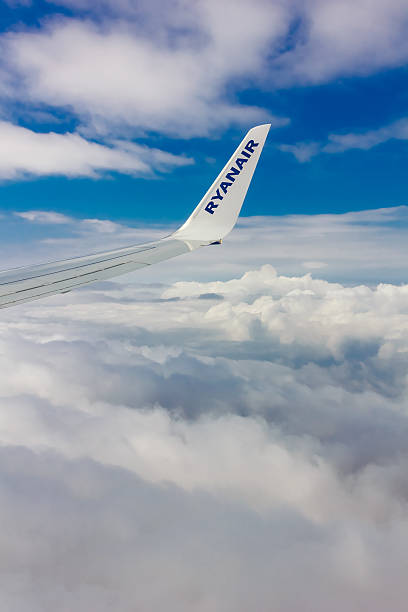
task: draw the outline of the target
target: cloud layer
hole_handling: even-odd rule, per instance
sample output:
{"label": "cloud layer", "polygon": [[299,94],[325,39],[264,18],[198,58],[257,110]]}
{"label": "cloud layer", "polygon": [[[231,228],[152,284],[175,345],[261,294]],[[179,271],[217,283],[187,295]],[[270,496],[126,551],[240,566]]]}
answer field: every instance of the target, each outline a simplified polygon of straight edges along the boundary
{"label": "cloud layer", "polygon": [[[6,569],[0,593],[1,608],[21,612],[61,610],[158,610],[243,611],[254,605],[258,610],[303,611],[305,601],[313,602],[313,610],[383,610],[390,603],[397,612],[405,610],[405,582],[408,484],[406,475],[407,447],[408,285],[347,286],[306,275],[284,276],[268,264],[228,280],[217,280],[217,270],[225,276],[227,268],[212,266],[212,281],[146,282],[153,271],[123,280],[2,312],[0,327],[0,484],[2,528],[0,562]],[[390,212],[370,211],[336,223],[337,235],[353,236],[353,222],[363,231],[379,231],[379,219]],[[169,262],[166,274],[186,274],[187,257]],[[242,238],[256,220],[249,220],[237,234],[236,252],[248,251]],[[33,212],[15,222],[39,224],[56,222]],[[200,250],[200,258],[219,258],[220,248]],[[98,230],[84,221],[78,228],[83,238]],[[126,229],[112,226],[104,240]],[[196,278],[209,273],[198,265]],[[322,218],[314,228],[323,231]]]}
{"label": "cloud layer", "polygon": [[[372,285],[382,282],[405,283],[408,277],[406,273],[408,212],[406,205],[381,209],[351,212],[343,214],[270,216],[266,217],[242,217],[238,222],[238,227],[230,234],[221,248],[215,246],[197,251],[180,260],[175,259],[139,272],[134,278],[136,282],[166,282],[180,280],[210,280],[216,270],[221,280],[241,275],[250,267],[255,268],[269,262],[283,275],[301,275],[308,271],[318,271],[320,277],[327,280],[356,284],[361,283]],[[174,231],[178,225],[168,226],[132,227],[102,219],[74,219],[52,211],[28,210],[3,217],[0,229],[0,256],[4,268],[28,264],[26,252],[30,252],[30,263],[59,259],[156,240]],[[273,191],[264,196],[269,198],[271,211],[275,205]],[[24,250],[18,238],[24,236]],[[186,209],[185,218],[192,211]]]}

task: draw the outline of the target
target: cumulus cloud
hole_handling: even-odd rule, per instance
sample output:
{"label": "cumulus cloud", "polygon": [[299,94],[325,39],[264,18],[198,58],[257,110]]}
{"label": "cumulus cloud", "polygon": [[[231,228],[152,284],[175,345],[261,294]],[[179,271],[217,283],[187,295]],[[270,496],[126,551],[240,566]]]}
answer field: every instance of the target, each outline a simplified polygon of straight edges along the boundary
{"label": "cumulus cloud", "polygon": [[[143,148],[123,139],[145,136],[152,131],[175,137],[186,137],[216,135],[231,125],[246,125],[267,121],[276,127],[288,124],[288,118],[274,115],[271,110],[241,103],[238,96],[250,87],[273,89],[302,84],[320,84],[342,76],[366,75],[387,67],[404,65],[408,58],[408,14],[405,1],[399,0],[388,2],[362,0],[339,3],[335,0],[311,0],[305,3],[257,0],[249,4],[243,0],[221,6],[215,0],[187,2],[179,0],[169,3],[119,1],[61,0],[53,3],[56,13],[33,30],[16,28],[0,36],[0,91],[3,119],[18,114],[35,120],[61,110],[69,114],[78,126],[78,134],[38,134],[3,122],[1,141],[7,143],[12,129],[12,140],[24,148],[21,165],[3,160],[0,175],[6,178],[55,173],[71,176],[97,176],[106,169],[141,175],[153,168],[170,169],[188,160],[167,153]],[[356,147],[366,149],[391,138],[405,138],[406,126],[404,120],[364,134],[330,134],[327,143],[310,142],[281,145],[280,149],[292,153],[302,163],[320,152],[333,153]],[[57,14],[61,5],[73,11],[71,19]],[[107,140],[101,144],[85,139],[96,136]]]}
{"label": "cumulus cloud", "polygon": [[408,26],[408,10],[404,0],[393,0],[385,4],[380,0],[348,0],[341,2],[334,0],[313,0],[303,3],[294,2],[295,12],[294,18],[295,32],[291,39],[289,49],[278,56],[272,66],[272,74],[274,79],[282,84],[291,85],[296,83],[311,84],[323,83],[340,76],[366,75],[382,68],[405,65],[408,55],[408,46],[406,34]]}
{"label": "cumulus cloud", "polygon": [[181,282],[170,285],[109,283],[37,303],[3,311],[0,323],[1,539],[0,560],[8,572],[0,592],[1,607],[24,611],[112,609],[129,612],[137,607],[153,610],[246,610],[256,602],[257,609],[269,609],[271,602],[282,612],[303,609],[305,600],[313,600],[314,609],[382,611],[392,596],[394,610],[404,611],[408,482],[406,476],[408,315],[408,285],[346,286],[307,276],[282,276],[268,265],[227,281]]}
{"label": "cumulus cloud", "polygon": [[275,117],[265,109],[239,104],[235,96],[251,86],[270,88],[323,83],[341,76],[366,75],[383,68],[404,65],[408,58],[408,13],[405,1],[357,0],[340,3],[336,0],[311,0],[304,3],[257,0],[249,4],[244,1],[225,3],[221,8],[215,0],[187,2],[180,0],[165,4],[156,2],[61,0],[53,4],[67,6],[74,11],[74,18],[51,18],[38,29],[10,32],[1,37],[2,58],[11,74],[11,94],[32,103],[69,109],[80,118],[83,130],[98,133],[152,130],[179,136],[204,135],[218,131],[234,123],[245,124],[268,120],[277,125],[285,124],[285,118]]}
{"label": "cumulus cloud", "polygon": [[[103,131],[118,130],[122,126],[153,130],[180,136],[202,135],[233,123],[246,124],[268,120],[277,125],[286,123],[285,119],[273,118],[266,110],[238,104],[233,100],[228,101],[225,90],[229,80],[248,78],[257,67],[283,17],[278,6],[265,4],[250,6],[245,2],[235,2],[232,10],[216,8],[214,3],[194,3],[189,7],[184,2],[173,4],[180,18],[178,23],[172,13],[170,23],[164,22],[161,27],[149,27],[142,18],[144,28],[135,26],[130,28],[122,22],[113,22],[100,27],[90,21],[73,20],[55,21],[39,31],[8,34],[2,40],[4,53],[9,63],[20,75],[31,99],[39,102],[73,109],[92,130]],[[228,19],[228,28],[221,27],[222,19]],[[160,14],[164,20],[170,13],[165,9]],[[245,49],[245,53],[237,53],[237,45]]]}
{"label": "cumulus cloud", "polygon": [[0,120],[0,179],[13,179],[26,176],[61,175],[80,177],[86,176],[95,177],[106,171],[115,171],[135,175],[149,175],[155,169],[164,170],[192,163],[192,159],[126,142],[116,141],[109,146],[89,141],[76,133],[40,133]]}

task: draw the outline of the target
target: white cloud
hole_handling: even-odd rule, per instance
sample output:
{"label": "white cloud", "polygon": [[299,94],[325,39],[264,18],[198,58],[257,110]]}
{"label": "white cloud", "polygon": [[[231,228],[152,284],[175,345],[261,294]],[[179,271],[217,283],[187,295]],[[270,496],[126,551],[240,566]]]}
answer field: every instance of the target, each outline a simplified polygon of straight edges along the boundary
{"label": "white cloud", "polygon": [[106,233],[111,234],[121,230],[122,229],[120,225],[111,221],[107,220],[93,219],[84,219],[81,223],[81,230],[90,228],[95,231],[99,233],[105,234]]}
{"label": "white cloud", "polygon": [[389,125],[378,129],[360,133],[338,134],[330,134],[328,138],[329,142],[322,148],[322,152],[333,153],[343,152],[350,149],[357,149],[368,150],[391,139],[408,140],[408,120],[404,118]]}
{"label": "white cloud", "polygon": [[272,64],[272,78],[282,85],[325,83],[339,76],[367,75],[384,68],[405,65],[408,58],[408,10],[405,0],[395,0],[385,3],[380,0],[347,0],[340,2],[336,0],[312,0],[302,3],[295,2],[290,5],[295,8],[292,22],[298,26],[291,38],[289,50],[280,54]]}
{"label": "white cloud", "polygon": [[[405,0],[350,0],[340,3],[336,0],[309,0],[304,3],[257,0],[249,4],[243,0],[221,6],[214,0],[187,2],[180,0],[168,3],[120,1],[91,3],[86,0],[62,0],[56,4],[86,11],[71,19],[57,18],[46,21],[39,29],[10,32],[1,38],[3,61],[11,73],[8,85],[9,94],[32,103],[69,109],[80,118],[84,132],[144,133],[146,129],[181,137],[216,133],[234,123],[245,124],[268,120],[279,126],[286,121],[273,116],[265,109],[239,104],[235,96],[249,87],[276,87],[323,83],[342,76],[366,75],[385,68],[403,65],[408,61],[408,12]],[[307,153],[302,145],[293,151],[304,157]]]}
{"label": "white cloud", "polygon": [[299,162],[302,163],[309,161],[316,155],[320,152],[320,147],[319,143],[315,142],[299,142],[294,145],[284,144],[278,146],[278,149],[284,152],[292,153]]}
{"label": "white cloud", "polygon": [[[122,127],[154,130],[178,136],[203,135],[234,123],[245,124],[269,120],[276,125],[284,124],[287,120],[272,117],[266,110],[239,104],[225,95],[229,79],[250,79],[266,55],[271,38],[279,34],[281,20],[286,18],[279,7],[264,3],[251,5],[239,0],[233,7],[220,10],[214,3],[173,3],[178,17],[165,9],[154,17],[147,15],[144,28],[115,21],[99,27],[90,21],[58,20],[35,32],[23,32],[4,35],[3,42],[4,55],[19,74],[21,78],[30,100],[73,109],[93,131],[121,131]],[[161,15],[164,22],[156,24]]]}
{"label": "white cloud", "polygon": [[35,223],[48,224],[65,224],[70,223],[74,220],[66,215],[52,211],[48,211],[30,210],[32,211],[15,212],[14,214],[18,217]]}
{"label": "white cloud", "polygon": [[15,216],[25,220],[36,224],[53,225],[64,225],[71,224],[76,232],[81,235],[86,234],[88,231],[105,234],[106,233],[111,234],[119,232],[124,233],[125,228],[119,224],[108,220],[94,219],[86,219],[78,220],[72,217],[54,211],[28,210],[30,211],[14,212]]}
{"label": "white cloud", "polygon": [[148,175],[155,169],[162,170],[193,163],[188,157],[178,156],[130,143],[117,141],[110,146],[88,141],[76,133],[37,133],[30,130],[4,121],[0,121],[0,179],[13,179],[25,176],[58,175],[96,177],[103,172],[114,171],[135,175]]}
{"label": "white cloud", "polygon": [[[163,610],[243,611],[255,604],[260,611],[273,603],[283,612],[301,610],[306,599],[317,609],[338,612],[363,607],[382,612],[392,596],[394,611],[405,610],[405,582],[408,484],[406,474],[408,332],[407,285],[345,286],[305,276],[285,278],[267,266],[231,280],[204,282],[184,282],[166,286],[105,283],[97,287],[2,312],[0,324],[0,432],[1,533],[0,560],[6,576],[0,591],[1,607],[23,611],[79,610]],[[380,215],[360,214],[360,223],[370,223]]]}
{"label": "white cloud", "polygon": [[359,133],[329,134],[327,143],[316,143],[300,142],[293,145],[282,144],[278,148],[282,151],[292,153],[300,163],[309,161],[312,157],[321,153],[330,153],[328,154],[340,153],[352,149],[368,150],[392,139],[403,140],[408,140],[408,119],[404,118],[389,125],[377,129]]}
{"label": "white cloud", "polygon": [[[79,119],[79,133],[40,134],[3,121],[0,125],[0,178],[19,178],[31,175],[97,176],[109,170],[140,175],[154,170],[165,171],[188,162],[187,158],[148,148],[123,140],[95,143],[84,138],[96,135],[145,136],[148,130],[180,137],[214,134],[234,123],[247,125],[268,119],[276,126],[287,124],[287,119],[272,116],[267,110],[238,103],[235,95],[249,87],[277,87],[326,82],[341,76],[371,73],[381,68],[405,64],[408,58],[408,13],[405,2],[394,0],[387,2],[361,0],[340,4],[336,1],[311,0],[305,3],[256,0],[249,5],[243,0],[221,10],[215,1],[187,3],[179,0],[167,5],[132,1],[90,3],[86,0],[65,0],[58,3],[87,13],[70,19],[56,17],[45,22],[36,30],[21,30],[3,34],[0,40],[2,55],[0,94],[4,103],[2,117],[16,98],[25,104],[25,116],[47,114],[54,108],[69,110]],[[280,149],[291,153],[302,163],[322,152],[335,153],[353,148],[368,149],[392,138],[406,139],[406,119],[364,133],[330,134],[326,143],[308,142],[280,145]]]}

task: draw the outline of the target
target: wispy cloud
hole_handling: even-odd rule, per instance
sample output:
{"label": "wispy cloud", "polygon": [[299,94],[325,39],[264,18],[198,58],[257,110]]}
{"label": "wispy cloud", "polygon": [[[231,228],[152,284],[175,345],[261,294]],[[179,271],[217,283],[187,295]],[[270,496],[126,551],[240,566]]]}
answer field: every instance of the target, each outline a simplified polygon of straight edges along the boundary
{"label": "wispy cloud", "polygon": [[321,152],[321,146],[316,142],[299,142],[293,145],[285,144],[279,145],[278,148],[279,150],[293,154],[297,160],[302,163],[312,160],[310,159]]}
{"label": "wispy cloud", "polygon": [[316,155],[323,153],[330,153],[328,154],[341,153],[353,149],[369,150],[392,139],[401,140],[408,140],[408,119],[403,118],[389,125],[373,130],[358,133],[330,134],[326,143],[308,142],[299,142],[294,145],[283,144],[278,146],[281,151],[292,153],[300,163],[309,161]]}
{"label": "wispy cloud", "polygon": [[64,224],[71,223],[73,219],[63,214],[52,211],[48,211],[30,210],[32,211],[14,212],[15,216],[22,218],[31,222],[43,224]]}
{"label": "wispy cloud", "polygon": [[404,140],[408,140],[408,119],[404,118],[387,126],[378,129],[360,133],[336,134],[329,135],[327,144],[323,146],[322,151],[328,153],[336,153],[343,152],[350,149],[357,149],[368,150],[391,139]]}
{"label": "wispy cloud", "polygon": [[[406,271],[408,214],[406,205],[381,209],[352,212],[344,214],[270,216],[241,218],[236,228],[221,247],[214,246],[199,250],[185,257],[168,261],[141,271],[133,276],[134,282],[165,282],[180,280],[209,280],[217,269],[220,279],[240,275],[249,267],[255,268],[270,262],[281,274],[292,275],[317,270],[320,277],[330,281],[376,284],[380,282],[400,283],[408,281]],[[102,219],[72,219],[64,225],[46,223],[55,213],[48,211],[24,211],[25,219],[5,216],[0,227],[0,257],[4,268],[65,258],[159,239],[175,230],[177,225],[164,225],[132,227]],[[26,222],[30,216],[33,222],[31,233],[27,222],[25,228],[19,228],[18,223]]]}

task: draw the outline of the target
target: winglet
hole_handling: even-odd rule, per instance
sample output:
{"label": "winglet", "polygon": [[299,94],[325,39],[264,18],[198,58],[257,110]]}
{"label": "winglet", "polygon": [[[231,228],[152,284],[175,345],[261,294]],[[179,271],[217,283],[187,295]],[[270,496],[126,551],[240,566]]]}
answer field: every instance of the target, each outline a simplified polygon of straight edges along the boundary
{"label": "winglet", "polygon": [[217,243],[231,231],[237,220],[250,183],[270,128],[270,123],[252,128],[247,134],[231,158],[186,222],[174,233],[171,237],[189,241],[199,241],[203,244]]}

